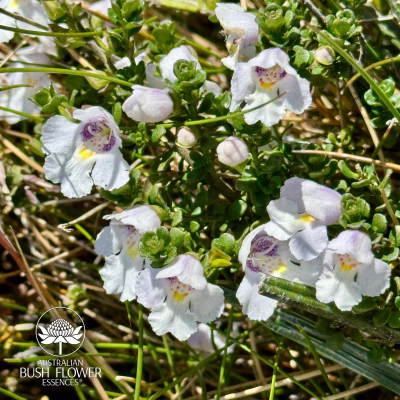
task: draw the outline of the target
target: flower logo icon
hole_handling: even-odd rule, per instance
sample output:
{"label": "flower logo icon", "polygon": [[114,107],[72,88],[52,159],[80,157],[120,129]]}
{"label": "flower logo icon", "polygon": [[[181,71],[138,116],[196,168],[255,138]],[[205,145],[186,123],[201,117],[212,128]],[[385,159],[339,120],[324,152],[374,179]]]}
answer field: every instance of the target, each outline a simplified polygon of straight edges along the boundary
{"label": "flower logo icon", "polygon": [[62,343],[67,343],[76,345],[80,343],[79,339],[84,335],[79,333],[82,326],[78,326],[75,330],[70,323],[62,319],[58,319],[51,323],[47,330],[42,326],[38,326],[41,330],[43,334],[38,334],[42,340],[41,344],[46,344],[59,343],[59,355],[62,355]]}
{"label": "flower logo icon", "polygon": [[[85,327],[83,321],[76,312],[65,307],[57,307],[48,311],[42,315],[37,323],[36,328],[37,340],[39,344],[46,353],[60,357],[67,356],[74,353],[79,349],[83,342],[85,337]],[[68,321],[62,318],[58,318],[54,320],[46,327],[40,323],[42,319],[46,314],[51,312],[56,309],[64,309],[67,315],[72,319],[78,318],[83,323],[75,327]],[[54,344],[58,344],[58,354],[53,354],[47,350],[50,349],[43,346],[44,345],[51,345]],[[63,344],[80,345],[68,354],[63,354],[63,350],[71,347],[63,347]],[[76,314],[74,316],[70,313]],[[54,318],[54,313],[52,315]]]}

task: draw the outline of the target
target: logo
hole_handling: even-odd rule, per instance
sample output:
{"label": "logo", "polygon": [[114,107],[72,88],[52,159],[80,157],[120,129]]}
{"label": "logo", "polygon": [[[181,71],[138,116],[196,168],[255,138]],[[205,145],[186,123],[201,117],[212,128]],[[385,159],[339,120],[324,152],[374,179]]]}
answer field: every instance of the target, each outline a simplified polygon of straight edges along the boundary
{"label": "logo", "polygon": [[[36,338],[41,348],[48,354],[60,357],[68,356],[75,353],[81,346],[85,337],[85,327],[82,318],[74,311],[65,307],[55,307],[45,312],[39,319],[36,326]],[[71,323],[61,318],[53,320],[49,325],[45,323],[47,317],[51,315],[51,311],[57,309],[63,309],[65,312],[73,317],[77,316],[80,322],[75,329]]]}

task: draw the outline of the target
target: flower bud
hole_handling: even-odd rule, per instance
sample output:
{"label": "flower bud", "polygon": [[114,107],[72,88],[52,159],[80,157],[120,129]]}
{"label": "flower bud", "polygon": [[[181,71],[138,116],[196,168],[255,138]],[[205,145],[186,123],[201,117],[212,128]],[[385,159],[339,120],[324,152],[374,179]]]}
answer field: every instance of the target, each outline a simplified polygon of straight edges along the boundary
{"label": "flower bud", "polygon": [[331,47],[327,46],[322,46],[317,49],[315,56],[315,60],[316,58],[317,62],[323,65],[331,65],[335,60],[335,53],[333,49]]}
{"label": "flower bud", "polygon": [[159,89],[155,89],[137,85],[133,85],[133,93],[124,103],[122,107],[123,111],[133,120],[148,123],[153,123],[165,120],[173,111],[173,103],[172,99],[168,93]]}
{"label": "flower bud", "polygon": [[177,136],[176,143],[179,147],[186,148],[190,148],[194,146],[198,141],[198,135],[189,129],[185,127],[183,127],[178,131]]}
{"label": "flower bud", "polygon": [[237,137],[233,136],[226,139],[218,145],[217,149],[218,159],[222,163],[231,167],[235,167],[247,160],[249,153],[248,148],[244,141]]}

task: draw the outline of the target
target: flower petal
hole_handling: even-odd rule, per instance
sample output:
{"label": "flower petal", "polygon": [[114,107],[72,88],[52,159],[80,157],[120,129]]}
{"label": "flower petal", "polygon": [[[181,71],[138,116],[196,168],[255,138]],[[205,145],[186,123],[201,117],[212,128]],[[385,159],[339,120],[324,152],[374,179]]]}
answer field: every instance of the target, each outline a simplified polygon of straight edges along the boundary
{"label": "flower petal", "polygon": [[[131,301],[136,298],[136,285],[138,277],[144,266],[145,259],[138,255],[133,258],[129,256],[127,246],[125,243],[119,255],[113,255],[106,257],[106,262],[104,267],[99,272],[101,277],[105,283],[104,286],[107,293],[110,294],[121,293],[120,301],[130,300]],[[136,247],[139,245],[136,242]]]}
{"label": "flower petal", "polygon": [[121,223],[114,221],[112,221],[110,225],[102,229],[102,230],[98,235],[94,244],[95,251],[98,255],[107,256],[118,253],[122,247],[121,236],[120,231]]}
{"label": "flower petal", "polygon": [[203,267],[197,259],[190,255],[184,254],[176,257],[171,263],[164,267],[160,269],[157,274],[156,279],[177,277],[179,281],[185,284],[189,285],[195,289],[201,289],[199,290],[206,289],[207,281],[204,277],[204,272]]}
{"label": "flower petal", "polygon": [[360,286],[354,281],[355,272],[344,272],[340,269],[335,269],[332,271],[327,271],[322,274],[316,284],[316,296],[319,301],[326,303],[335,302],[336,306],[342,311],[351,311],[352,307],[358,304],[362,299]]}
{"label": "flower petal", "polygon": [[115,213],[110,215],[105,216],[104,219],[109,220],[116,219],[114,220],[120,221],[126,225],[134,226],[136,230],[138,230],[140,234],[144,234],[146,232],[154,232],[161,226],[161,222],[156,211],[151,206],[145,205],[136,205],[119,213]]}
{"label": "flower petal", "polygon": [[246,97],[253,93],[255,90],[255,85],[252,78],[251,67],[246,63],[239,63],[236,67],[231,81],[232,103],[231,101],[230,111],[235,111],[238,106],[244,101]]}
{"label": "flower petal", "polygon": [[64,338],[66,339],[65,340],[70,344],[71,344],[75,345],[81,343],[73,337],[72,336],[68,336]]}
{"label": "flower petal", "polygon": [[38,333],[38,336],[43,340],[44,340],[50,336],[47,334],[42,334]]}
{"label": "flower petal", "polygon": [[44,168],[46,178],[54,183],[61,183],[61,191],[66,197],[73,198],[80,198],[90,193],[92,189],[93,183],[90,173],[95,162],[96,156],[86,159],[80,158],[76,150],[74,154],[66,152],[58,153],[53,153],[46,157]]}
{"label": "flower petal", "polygon": [[307,227],[309,223],[302,220],[298,213],[297,205],[293,202],[284,198],[279,198],[281,199],[271,201],[267,206],[267,210],[270,217],[271,221],[266,224],[265,230],[269,235],[281,240],[286,240],[290,238],[298,231]]}
{"label": "flower petal", "polygon": [[82,327],[83,326],[78,326],[73,332],[73,334],[74,336],[79,334],[79,332]]}
{"label": "flower petal", "polygon": [[335,253],[340,254],[348,254],[357,261],[368,265],[373,263],[374,256],[372,252],[372,245],[370,237],[365,233],[361,231],[357,230],[347,230],[340,233],[337,238],[334,239],[329,242],[328,249]]}
{"label": "flower petal", "polygon": [[256,320],[260,321],[267,320],[274,312],[278,303],[277,301],[269,298],[258,293],[260,282],[262,278],[262,274],[253,271],[249,269],[247,269],[244,277],[236,293],[236,296],[242,305],[242,312],[247,315],[252,320]]}
{"label": "flower petal", "polygon": [[146,66],[145,74],[146,72],[146,79],[148,86],[152,87],[153,88],[163,89],[167,88],[162,78],[160,77],[155,77],[154,74],[156,70],[156,65],[152,63],[151,63]]}
{"label": "flower petal", "polygon": [[325,224],[325,225],[329,225],[338,221],[342,213],[341,206],[341,202],[342,196],[337,192],[325,186],[321,185],[309,180],[303,180],[302,185],[302,196],[305,207],[305,211],[309,214]]}
{"label": "flower petal", "polygon": [[144,306],[148,308],[154,307],[155,305],[163,303],[166,297],[165,291],[163,285],[163,281],[155,278],[159,270],[149,266],[141,272],[137,281],[136,287],[137,301]]}
{"label": "flower petal", "polygon": [[243,241],[239,252],[238,258],[239,260],[242,264],[243,269],[247,268],[246,267],[247,259],[249,257],[251,249],[251,245],[253,240],[258,234],[259,233],[265,230],[265,225],[267,224],[263,224],[252,231],[247,235],[246,236]]}
{"label": "flower petal", "polygon": [[219,96],[222,92],[222,90],[220,86],[216,83],[212,81],[208,80],[207,79],[201,89],[201,91],[205,91],[213,93],[215,96]]}
{"label": "flower petal", "polygon": [[298,209],[298,213],[305,213],[305,206],[303,201],[302,184],[305,180],[297,177],[292,177],[294,178],[287,179],[281,189],[280,193],[282,197],[293,202],[297,205]]}
{"label": "flower petal", "polygon": [[378,296],[384,292],[385,290],[389,288],[390,284],[391,269],[389,265],[381,260],[375,258],[373,263],[369,265],[363,265],[359,267],[357,278],[357,282],[361,288],[361,294],[365,296]]}
{"label": "flower petal", "polygon": [[237,4],[227,3],[217,3],[215,11],[218,19],[226,35],[234,34],[241,39],[244,46],[247,46],[258,42],[258,25],[255,21],[255,15],[244,11],[242,7]]}
{"label": "flower petal", "polygon": [[165,120],[173,111],[173,101],[168,93],[160,89],[156,89],[135,85],[133,87],[133,93],[124,103],[122,107],[123,111],[131,118],[136,121],[148,123],[153,123]]}
{"label": "flower petal", "polygon": [[[259,121],[263,122],[268,128],[278,123],[286,114],[286,110],[283,97],[275,100],[275,101],[244,115],[246,123],[250,125],[254,124]],[[274,90],[260,92],[256,91],[246,98],[246,105],[242,110],[245,111],[260,106],[278,96],[277,87],[274,86]]]}
{"label": "flower petal", "polygon": [[41,342],[41,344],[46,344],[46,345],[54,343],[56,339],[57,338],[53,336],[49,336],[49,337]]}
{"label": "flower petal", "polygon": [[114,146],[109,152],[105,152],[98,154],[95,165],[92,171],[91,176],[95,185],[97,185],[109,191],[120,188],[129,181],[129,166],[123,157],[118,147]]}
{"label": "flower petal", "polygon": [[47,337],[49,334],[46,328],[42,326],[38,325],[38,326],[41,330],[42,334],[45,334]]}
{"label": "flower petal", "polygon": [[189,311],[189,300],[179,301],[175,301],[170,295],[165,302],[154,306],[149,316],[148,320],[154,331],[158,335],[163,335],[169,332],[175,336],[179,340],[187,340],[197,329],[196,316]]}
{"label": "flower petal", "polygon": [[190,308],[192,312],[196,315],[196,320],[200,322],[207,323],[213,321],[221,315],[224,309],[224,295],[223,290],[219,287],[212,284],[208,283],[204,290],[194,290],[191,299],[191,304]]}
{"label": "flower petal", "polygon": [[325,250],[328,244],[328,240],[327,229],[325,225],[315,224],[317,223],[312,223],[305,229],[301,231],[294,234],[289,243],[290,249],[293,255],[299,260],[303,260],[308,261],[314,259]]}
{"label": "flower petal", "polygon": [[283,97],[285,105],[285,109],[289,110],[296,114],[300,114],[310,107],[312,100],[310,89],[310,85],[309,81],[296,75],[287,74],[282,80],[277,83],[277,88],[279,88],[279,93],[287,92]]}
{"label": "flower petal", "polygon": [[77,128],[78,124],[74,123],[62,116],[58,115],[50,118],[43,127],[41,139],[43,145],[42,149],[45,154],[49,154],[55,152],[72,152],[77,142],[78,132]]}

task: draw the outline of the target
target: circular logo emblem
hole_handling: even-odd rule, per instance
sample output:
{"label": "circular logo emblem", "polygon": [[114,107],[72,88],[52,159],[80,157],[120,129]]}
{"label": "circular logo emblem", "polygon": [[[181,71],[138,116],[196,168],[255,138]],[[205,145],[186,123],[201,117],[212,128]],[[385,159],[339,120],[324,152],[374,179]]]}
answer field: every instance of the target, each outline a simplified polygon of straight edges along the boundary
{"label": "circular logo emblem", "polygon": [[[45,312],[39,319],[36,325],[36,338],[40,346],[47,354],[59,357],[63,357],[68,356],[76,352],[81,346],[85,337],[85,327],[82,318],[74,311],[65,307],[55,307]],[[74,318],[77,316],[80,322],[75,327],[67,320],[60,318],[53,318],[51,315],[51,310],[63,309],[66,314]],[[49,320],[48,317],[52,317]]]}

